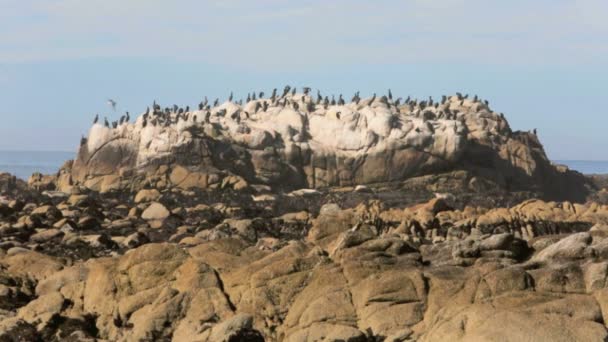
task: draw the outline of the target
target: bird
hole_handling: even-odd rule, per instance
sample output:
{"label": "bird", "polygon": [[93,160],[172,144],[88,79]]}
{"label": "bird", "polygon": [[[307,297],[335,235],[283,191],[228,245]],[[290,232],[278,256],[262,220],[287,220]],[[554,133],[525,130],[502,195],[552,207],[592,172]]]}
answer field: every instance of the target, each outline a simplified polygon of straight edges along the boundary
{"label": "bird", "polygon": [[219,103],[219,99],[215,98],[217,99],[214,100],[213,107],[217,107]]}
{"label": "bird", "polygon": [[97,113],[94,119],[93,124],[96,124],[97,123],[99,119],[99,115]]}
{"label": "bird", "polygon": [[344,99],[343,98],[342,94],[340,94],[339,97],[338,101],[338,105],[344,105],[345,103]]}
{"label": "bird", "polygon": [[256,96],[255,91],[254,93],[253,91],[252,100],[256,100]]}
{"label": "bird", "polygon": [[286,85],[284,88],[282,97],[285,97],[289,92],[291,88],[289,85]]}
{"label": "bird", "polygon": [[231,92],[229,97],[228,100],[230,102],[232,102],[233,98],[233,92]]}
{"label": "bird", "polygon": [[104,123],[105,127],[109,127],[109,123],[107,119],[108,118],[104,118]]}
{"label": "bird", "polygon": [[204,121],[206,122],[204,123],[209,123],[210,121],[210,115],[211,115],[210,111],[207,111],[205,115]]}
{"label": "bird", "polygon": [[266,112],[268,108],[268,104],[265,100],[263,103],[263,111]]}
{"label": "bird", "polygon": [[264,97],[264,92],[262,92],[264,91],[260,92],[258,98],[261,99]]}
{"label": "bird", "polygon": [[80,146],[81,144],[81,146],[85,144],[86,144],[87,140],[84,136],[81,136]]}
{"label": "bird", "polygon": [[295,96],[296,92],[296,88],[295,86],[292,90],[292,96]]}
{"label": "bird", "polygon": [[250,102],[251,100],[251,96],[248,92],[246,102]]}
{"label": "bird", "polygon": [[388,99],[391,100],[393,99],[393,97],[392,93],[390,89],[388,89]]}
{"label": "bird", "polygon": [[533,134],[536,135],[537,135],[537,130],[535,127],[533,130]]}
{"label": "bird", "polygon": [[309,91],[310,93],[311,88],[309,87],[304,87],[303,90],[304,94],[307,95],[308,95]]}
{"label": "bird", "polygon": [[114,112],[116,109],[116,103],[117,105],[116,101],[112,100],[113,99],[108,99],[107,102],[112,108]]}
{"label": "bird", "polygon": [[125,120],[126,118],[125,122],[129,122],[130,120],[130,116],[128,110],[126,113],[126,117]]}

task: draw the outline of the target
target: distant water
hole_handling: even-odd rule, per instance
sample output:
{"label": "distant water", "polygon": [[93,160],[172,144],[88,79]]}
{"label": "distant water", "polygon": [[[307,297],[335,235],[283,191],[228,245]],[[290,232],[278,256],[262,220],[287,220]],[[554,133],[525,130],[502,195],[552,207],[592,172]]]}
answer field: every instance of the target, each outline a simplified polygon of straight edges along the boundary
{"label": "distant water", "polygon": [[[26,181],[33,172],[40,172],[44,174],[51,174],[56,173],[66,160],[75,158],[75,152],[64,152],[54,151],[50,152],[44,151],[0,151],[0,172],[8,172]],[[578,171],[584,174],[608,174],[608,161],[563,160],[555,160],[554,163],[567,165],[570,169]]]}
{"label": "distant water", "polygon": [[22,179],[27,180],[33,172],[40,172],[44,174],[51,174],[56,173],[66,160],[75,158],[75,152],[62,152],[54,151],[50,152],[44,151],[0,151],[0,173],[4,172],[8,172]]}
{"label": "distant water", "polygon": [[560,164],[567,165],[569,169],[578,171],[584,174],[608,174],[608,161],[596,161],[574,160],[557,160],[552,162],[556,164]]}

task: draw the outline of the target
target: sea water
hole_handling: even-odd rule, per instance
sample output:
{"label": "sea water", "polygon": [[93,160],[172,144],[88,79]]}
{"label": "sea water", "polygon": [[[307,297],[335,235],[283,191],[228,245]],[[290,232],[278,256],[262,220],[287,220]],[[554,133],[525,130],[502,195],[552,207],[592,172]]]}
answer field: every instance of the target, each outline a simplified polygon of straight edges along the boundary
{"label": "sea water", "polygon": [[32,173],[36,172],[40,172],[44,174],[52,174],[56,173],[66,160],[75,159],[76,152],[40,151],[0,151],[0,173],[7,172],[12,174],[22,179],[27,180]]}
{"label": "sea water", "polygon": [[[75,158],[75,152],[43,151],[0,151],[0,172],[8,172],[22,179],[26,180],[33,172],[40,172],[44,174],[51,174],[56,173],[66,160]],[[608,174],[608,161],[563,160],[557,160],[553,163],[566,165],[571,169],[586,174]]]}

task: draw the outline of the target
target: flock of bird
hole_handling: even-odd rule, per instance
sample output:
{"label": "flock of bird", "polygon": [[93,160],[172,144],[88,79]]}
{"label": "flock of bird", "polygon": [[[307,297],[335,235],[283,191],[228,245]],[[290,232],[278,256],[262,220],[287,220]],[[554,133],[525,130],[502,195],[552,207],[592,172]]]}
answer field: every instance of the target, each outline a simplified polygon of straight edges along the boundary
{"label": "flock of bird", "polygon": [[[280,95],[275,87],[268,98],[264,98],[265,92],[253,92],[247,95],[246,102],[255,101],[254,114],[261,110],[266,111],[271,106],[280,106],[284,107],[291,106],[295,111],[304,110],[308,112],[314,112],[319,105],[328,110],[328,106],[343,105],[347,104],[341,93],[336,100],[334,95],[330,97],[324,96],[317,90],[316,98],[310,95],[311,87],[302,87],[303,94],[299,100],[295,98],[297,92],[296,88],[286,85]],[[182,119],[188,121],[192,114],[193,121],[197,121],[197,112],[191,112],[189,105],[184,108],[174,105],[163,109],[154,100],[152,108],[148,107],[143,115],[142,124],[145,128],[148,124],[155,125],[163,125],[168,126]],[[390,107],[394,106],[398,112],[401,105],[408,105],[410,113],[416,109],[422,111],[429,107],[438,108],[449,100],[445,94],[439,102],[430,97],[426,100],[419,101],[408,96],[404,101],[401,97],[394,99],[390,88],[388,94],[379,97],[375,94],[363,104],[370,105],[376,100]],[[198,113],[203,112],[205,122],[210,123],[211,108],[216,107],[220,104],[218,97],[211,104],[206,97],[198,105]],[[118,120],[110,123],[107,118],[104,118],[103,126],[115,128],[124,123],[130,122],[130,115],[128,111]],[[450,111],[449,106],[444,106],[441,110],[440,116],[448,119],[456,117],[457,111]],[[358,106],[362,100],[358,90],[350,100]],[[457,98],[462,104],[470,96],[456,93]],[[108,104],[116,111],[116,101],[108,98]],[[240,121],[240,113],[234,113],[233,119]],[[222,109],[216,113],[221,116],[226,114],[226,110]],[[475,103],[481,101],[476,94],[472,99]],[[233,101],[233,92],[228,97],[229,103]],[[243,99],[234,102],[239,105],[243,106]],[[96,115],[93,124],[98,123],[100,118]],[[249,117],[250,113],[244,111],[245,116]],[[489,101],[483,101],[487,106]]]}

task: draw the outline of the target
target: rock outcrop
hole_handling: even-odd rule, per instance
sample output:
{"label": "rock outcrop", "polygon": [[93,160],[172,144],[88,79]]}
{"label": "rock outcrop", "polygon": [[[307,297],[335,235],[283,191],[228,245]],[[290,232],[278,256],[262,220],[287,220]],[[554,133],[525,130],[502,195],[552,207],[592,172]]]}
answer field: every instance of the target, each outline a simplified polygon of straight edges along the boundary
{"label": "rock outcrop", "polygon": [[200,110],[185,112],[167,108],[162,112],[159,106],[138,117],[134,123],[120,121],[114,128],[97,123],[93,125],[74,162],[63,169],[60,182],[62,189],[77,184],[102,192],[124,189],[138,190],[144,187],[217,188],[227,187],[245,189],[251,184],[268,185],[276,189],[321,188],[335,186],[351,186],[403,181],[412,177],[454,171],[466,171],[468,176],[465,188],[481,192],[493,187],[509,191],[526,190],[548,199],[582,201],[588,193],[589,184],[582,175],[551,165],[537,137],[532,133],[512,131],[503,115],[494,112],[483,101],[455,96],[447,98],[441,103],[409,101],[404,104],[380,96],[336,105],[323,101],[316,101],[309,95],[289,93],[282,97],[252,100],[242,105],[229,101],[213,107],[201,104]]}
{"label": "rock outcrop", "polygon": [[286,203],[254,202],[249,196],[227,198],[222,202],[200,198],[189,204],[196,192],[147,190],[124,198],[87,193],[62,196],[48,193],[27,204],[16,198],[0,206],[0,340],[113,341],[435,341],[439,340],[518,341],[526,339],[560,341],[591,341],[608,339],[608,205],[529,200],[509,208],[466,207],[459,211],[452,208],[447,197],[401,209],[389,206],[373,193],[352,191],[351,195],[369,195],[354,206],[342,208],[321,193],[299,192],[300,201],[310,196],[321,203],[319,211],[284,211]]}

